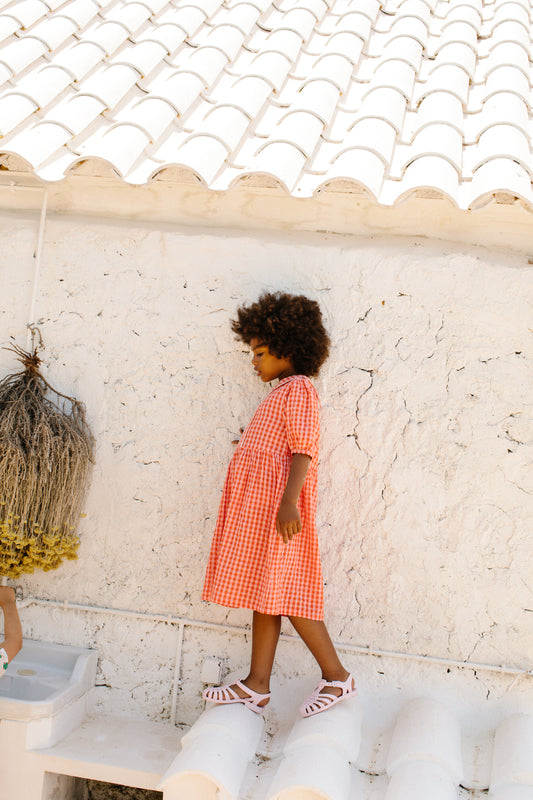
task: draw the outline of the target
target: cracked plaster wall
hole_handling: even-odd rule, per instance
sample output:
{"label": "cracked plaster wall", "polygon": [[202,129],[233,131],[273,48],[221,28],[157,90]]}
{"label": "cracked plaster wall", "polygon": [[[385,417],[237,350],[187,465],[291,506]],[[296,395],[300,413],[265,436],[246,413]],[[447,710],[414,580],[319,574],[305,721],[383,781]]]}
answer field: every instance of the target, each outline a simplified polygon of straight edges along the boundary
{"label": "cracked plaster wall", "polygon": [[[224,474],[234,440],[267,390],[253,375],[245,349],[234,340],[227,323],[237,306],[267,288],[309,293],[321,302],[332,339],[332,354],[316,384],[323,402],[319,508],[318,517],[325,577],[326,619],[335,640],[379,648],[528,667],[532,660],[533,618],[531,539],[533,422],[531,413],[533,273],[525,256],[415,239],[225,233],[49,215],[46,225],[37,315],[45,343],[46,374],[53,386],[84,399],[97,441],[97,460],[81,532],[79,559],[54,573],[38,573],[21,580],[26,595],[246,625],[249,612],[202,604],[199,594]],[[100,651],[100,705],[155,716],[168,714],[177,630],[166,624],[30,607],[22,612],[26,635],[98,647]],[[1,219],[3,252],[0,274],[0,341],[24,343],[32,287],[37,217],[5,214]],[[231,668],[246,660],[246,636],[187,632],[183,669],[194,684],[204,654],[226,657]],[[0,376],[14,369],[12,355],[2,351]]]}

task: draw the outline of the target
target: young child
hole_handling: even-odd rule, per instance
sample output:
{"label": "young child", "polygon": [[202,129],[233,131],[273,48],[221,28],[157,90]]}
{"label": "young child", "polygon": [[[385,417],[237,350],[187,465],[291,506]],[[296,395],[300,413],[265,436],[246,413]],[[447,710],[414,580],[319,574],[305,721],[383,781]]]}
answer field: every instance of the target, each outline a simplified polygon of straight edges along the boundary
{"label": "young child", "polygon": [[269,683],[283,615],[287,617],[316,660],[322,672],[322,679],[316,689],[299,709],[303,717],[324,711],[345,698],[357,694],[353,678],[341,663],[323,621],[323,586],[316,525],[317,471],[319,432],[319,399],[308,376],[316,375],[329,354],[329,338],[324,328],[319,305],[306,297],[280,293],[267,293],[250,305],[239,308],[232,327],[238,338],[250,346],[253,352],[252,365],[263,382],[279,381],[260,405],[238,444],[228,469],[209,559],[202,599],[227,606],[253,609],[251,666],[247,677],[230,685],[204,690],[205,699],[219,704],[242,703],[257,713],[262,713],[270,698]]}
{"label": "young child", "polygon": [[0,603],[4,616],[4,640],[0,644],[0,678],[4,669],[7,669],[9,662],[15,657],[22,647],[22,632],[21,625],[16,605],[15,593],[12,588],[5,586],[0,586]]}

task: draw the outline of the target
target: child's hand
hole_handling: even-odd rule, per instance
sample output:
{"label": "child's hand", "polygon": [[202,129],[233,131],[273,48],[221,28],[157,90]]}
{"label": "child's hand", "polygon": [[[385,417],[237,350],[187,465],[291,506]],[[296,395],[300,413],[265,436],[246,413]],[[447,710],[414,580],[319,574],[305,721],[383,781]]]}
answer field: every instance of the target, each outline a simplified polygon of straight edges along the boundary
{"label": "child's hand", "polygon": [[16,598],[14,589],[10,587],[6,586],[0,586],[0,607],[4,608],[5,606],[16,603]]}
{"label": "child's hand", "polygon": [[278,512],[276,522],[276,529],[279,535],[282,537],[285,544],[289,543],[293,536],[301,531],[302,527],[300,514],[296,504],[286,500],[282,500]]}

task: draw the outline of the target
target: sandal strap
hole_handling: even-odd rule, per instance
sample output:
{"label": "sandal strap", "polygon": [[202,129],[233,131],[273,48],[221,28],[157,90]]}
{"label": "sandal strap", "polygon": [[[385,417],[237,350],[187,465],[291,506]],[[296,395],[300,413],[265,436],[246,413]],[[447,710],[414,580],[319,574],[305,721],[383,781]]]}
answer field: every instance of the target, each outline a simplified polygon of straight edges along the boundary
{"label": "sandal strap", "polygon": [[256,704],[265,699],[271,697],[271,692],[264,693],[260,693],[256,692],[245,685],[239,680],[237,680],[234,685],[238,686],[241,690],[245,692],[249,695],[249,699]]}

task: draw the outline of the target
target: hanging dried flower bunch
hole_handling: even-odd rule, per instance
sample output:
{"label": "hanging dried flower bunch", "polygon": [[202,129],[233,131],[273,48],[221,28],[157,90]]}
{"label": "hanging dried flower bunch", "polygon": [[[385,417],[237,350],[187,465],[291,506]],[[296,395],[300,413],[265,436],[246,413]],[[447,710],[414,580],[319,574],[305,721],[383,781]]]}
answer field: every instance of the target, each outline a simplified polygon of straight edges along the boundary
{"label": "hanging dried flower bunch", "polygon": [[86,420],[84,405],[74,398],[68,397],[53,389],[39,372],[40,359],[37,354],[39,346],[32,347],[32,352],[27,352],[16,345],[8,349],[16,353],[25,369],[0,381],[0,574],[13,578],[38,568],[49,570],[57,568],[65,558],[76,559],[79,542],[76,529],[93,459],[94,441]]}

